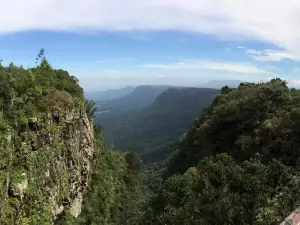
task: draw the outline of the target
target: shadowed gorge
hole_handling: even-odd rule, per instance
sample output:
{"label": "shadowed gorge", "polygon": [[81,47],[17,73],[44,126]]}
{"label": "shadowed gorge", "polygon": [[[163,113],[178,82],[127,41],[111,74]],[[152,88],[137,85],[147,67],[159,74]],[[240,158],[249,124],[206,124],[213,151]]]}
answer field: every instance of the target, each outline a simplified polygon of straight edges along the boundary
{"label": "shadowed gorge", "polygon": [[172,144],[176,144],[183,132],[187,132],[189,128],[193,123],[193,119],[199,117],[203,109],[211,103],[213,98],[219,91],[214,89],[196,88],[170,88],[166,90],[155,99],[153,103],[148,103],[148,105],[142,109],[133,111],[125,114],[119,115],[112,113],[96,115],[95,121],[101,125],[104,132],[104,136],[108,144],[112,144],[118,149],[125,151],[132,151],[141,153],[144,160],[157,160],[149,155],[155,155],[159,158],[166,158],[170,152],[166,151]]}

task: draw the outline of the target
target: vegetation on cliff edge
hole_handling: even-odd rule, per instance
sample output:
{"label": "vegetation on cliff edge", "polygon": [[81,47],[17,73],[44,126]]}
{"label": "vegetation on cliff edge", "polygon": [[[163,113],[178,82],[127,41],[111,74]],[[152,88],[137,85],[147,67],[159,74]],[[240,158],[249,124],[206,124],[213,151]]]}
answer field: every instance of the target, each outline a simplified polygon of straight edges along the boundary
{"label": "vegetation on cliff edge", "polygon": [[285,81],[274,79],[269,82],[256,84],[252,83],[244,83],[235,89],[226,87],[222,88],[221,94],[216,97],[212,104],[203,114],[187,135],[184,136],[179,149],[171,158],[168,169],[167,178],[161,190],[153,197],[146,215],[145,224],[175,224],[181,225],[208,224],[278,224],[292,211],[300,205],[300,199],[294,194],[299,192],[300,172],[300,137],[300,90],[288,88]]}

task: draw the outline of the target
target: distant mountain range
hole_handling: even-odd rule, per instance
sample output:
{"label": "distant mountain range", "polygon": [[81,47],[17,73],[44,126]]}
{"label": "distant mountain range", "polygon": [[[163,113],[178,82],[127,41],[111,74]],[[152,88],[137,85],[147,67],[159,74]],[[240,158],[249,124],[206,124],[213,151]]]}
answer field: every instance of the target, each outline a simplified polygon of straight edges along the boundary
{"label": "distant mountain range", "polygon": [[[176,87],[169,85],[143,85],[135,87],[131,86],[118,89],[110,89],[102,91],[90,92],[85,93],[85,97],[98,103],[98,106],[102,106],[99,108],[103,108],[116,109],[123,108],[124,104],[128,104],[128,108],[136,109],[141,108],[148,104],[153,102],[157,96],[167,89],[172,87],[177,88],[184,88],[182,87]],[[245,82],[241,80],[213,80],[197,86],[200,88],[207,88],[220,89],[224,86],[228,86],[234,88],[238,87],[240,83]],[[138,106],[141,104],[141,107]]]}
{"label": "distant mountain range", "polygon": [[163,92],[169,88],[171,88],[171,86],[158,86],[146,85],[144,86],[139,86],[137,87],[132,91],[117,98],[109,100],[103,101],[105,100],[96,100],[96,103],[98,107],[98,111],[114,113],[115,114],[120,114],[136,110],[141,109],[149,105],[154,102],[157,97]]}
{"label": "distant mountain range", "polygon": [[135,87],[124,87],[126,88],[114,89],[110,89],[102,91],[90,92],[85,93],[85,97],[89,99],[89,100],[98,101],[105,101],[115,99],[121,97],[130,93],[134,91],[135,89]]}
{"label": "distant mountain range", "polygon": [[239,83],[243,83],[245,81],[237,80],[214,80],[210,81],[200,86],[202,87],[213,88],[217,89],[221,89],[222,87],[227,85],[227,86],[232,88],[236,88],[241,84]]}

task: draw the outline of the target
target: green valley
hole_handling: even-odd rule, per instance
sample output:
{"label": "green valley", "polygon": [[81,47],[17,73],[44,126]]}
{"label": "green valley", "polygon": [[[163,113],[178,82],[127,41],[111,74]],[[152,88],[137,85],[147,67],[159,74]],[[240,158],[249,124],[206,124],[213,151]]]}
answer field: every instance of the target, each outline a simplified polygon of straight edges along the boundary
{"label": "green valley", "polygon": [[108,145],[112,145],[117,149],[124,151],[132,151],[140,153],[145,161],[156,161],[159,159],[166,159],[168,155],[173,149],[172,145],[176,145],[183,133],[188,131],[189,127],[192,127],[193,119],[199,117],[203,109],[208,106],[219,92],[219,90],[202,88],[177,88],[173,87],[166,90],[155,99],[154,102],[139,110],[132,111],[121,115],[113,113],[101,114],[96,114],[95,122],[101,125],[103,130],[104,136]]}
{"label": "green valley", "polygon": [[[286,82],[277,78],[264,83],[241,83],[236,89],[225,86],[221,89],[156,86],[137,88],[138,92],[142,89],[149,93],[148,97],[134,96],[135,90],[116,99],[108,100],[116,102],[114,112],[97,114],[96,103],[86,99],[77,79],[66,71],[52,68],[41,49],[36,67],[25,69],[12,63],[7,67],[0,65],[0,185],[0,223],[4,225],[107,225],[119,224],[134,225],[144,225],[249,224],[278,224],[300,204],[295,194],[299,192],[300,172],[300,152],[298,148],[300,141],[300,90],[288,88]],[[125,110],[120,109],[128,104]]]}

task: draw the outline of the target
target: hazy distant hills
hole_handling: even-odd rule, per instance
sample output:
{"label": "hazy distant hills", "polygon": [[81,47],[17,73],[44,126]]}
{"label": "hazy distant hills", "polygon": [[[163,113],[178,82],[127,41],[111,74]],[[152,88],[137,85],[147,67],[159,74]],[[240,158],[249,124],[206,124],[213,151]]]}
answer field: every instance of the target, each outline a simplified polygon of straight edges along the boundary
{"label": "hazy distant hills", "polygon": [[[150,104],[164,91],[172,87],[177,88],[184,88],[182,87],[176,87],[168,85],[143,85],[135,87],[128,87],[117,89],[110,89],[102,91],[90,92],[85,93],[85,97],[91,100],[96,101],[101,108],[107,108],[117,110],[121,108],[124,109],[124,106],[128,107],[129,110],[134,109],[142,108]],[[239,84],[243,82],[242,80],[214,80],[204,83],[197,87],[206,88],[220,89],[226,85],[235,88],[239,86]]]}
{"label": "hazy distant hills", "polygon": [[213,88],[217,89],[221,89],[222,87],[227,85],[227,86],[232,88],[236,88],[241,84],[239,83],[243,83],[245,81],[237,80],[214,80],[210,81],[200,86],[202,87]]}
{"label": "hazy distant hills", "polygon": [[[114,114],[96,114],[96,123],[101,124],[103,128],[105,138],[109,144],[113,144],[115,148],[124,151],[134,151],[142,153],[144,160],[157,160],[165,157],[175,149],[170,149],[172,143],[176,143],[183,132],[187,132],[192,123],[193,118],[199,117],[203,109],[211,103],[213,99],[219,92],[220,90],[204,88],[169,88],[163,92],[150,104],[146,108],[125,113],[121,116]],[[140,93],[138,88],[136,91],[130,94],[134,100],[142,96],[133,96]],[[147,98],[143,104],[147,105],[151,99],[155,96],[153,92],[149,92],[153,94]],[[162,91],[163,87],[157,87],[157,92]],[[126,103],[118,105],[126,107]],[[128,101],[126,97],[121,99]],[[145,88],[142,92],[145,94]],[[121,101],[119,97],[118,101]]]}
{"label": "hazy distant hills", "polygon": [[114,89],[110,89],[102,91],[90,92],[85,93],[85,97],[89,99],[89,100],[98,101],[105,101],[115,99],[121,97],[130,93],[134,91],[135,89],[135,87],[124,87],[126,88]]}
{"label": "hazy distant hills", "polygon": [[136,110],[141,109],[153,103],[158,96],[167,89],[171,87],[172,86],[158,86],[146,85],[144,86],[139,86],[135,88],[132,92],[127,93],[127,94],[117,98],[110,100],[105,101],[97,100],[96,101],[98,108],[99,111],[106,111],[111,113],[115,113],[119,114]]}

